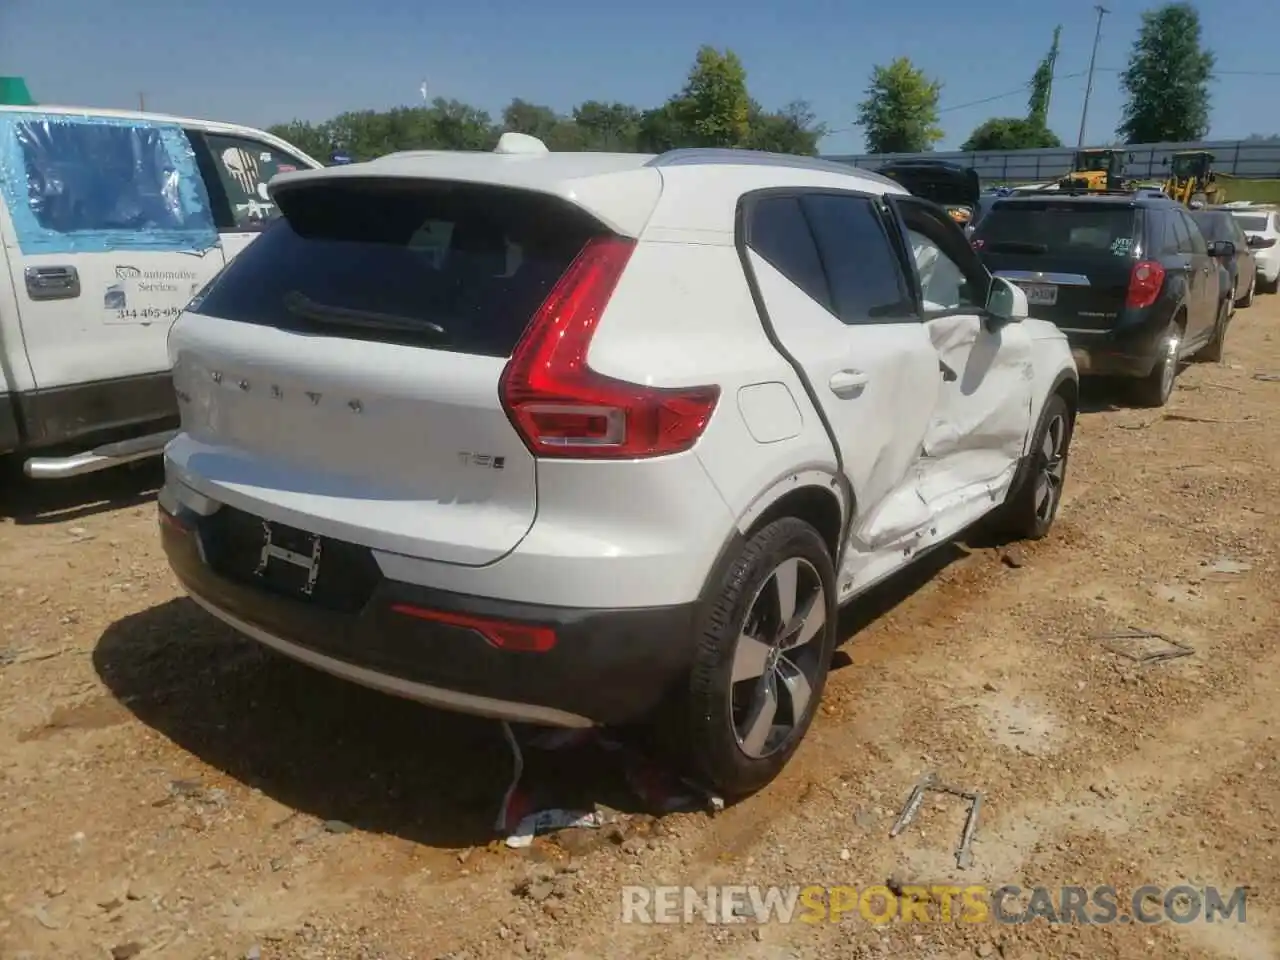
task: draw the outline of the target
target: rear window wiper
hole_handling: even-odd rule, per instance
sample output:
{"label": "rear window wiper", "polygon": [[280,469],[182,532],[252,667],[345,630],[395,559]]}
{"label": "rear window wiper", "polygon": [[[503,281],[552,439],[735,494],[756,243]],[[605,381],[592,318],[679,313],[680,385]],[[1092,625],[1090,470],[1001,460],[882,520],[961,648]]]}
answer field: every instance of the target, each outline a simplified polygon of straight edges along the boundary
{"label": "rear window wiper", "polygon": [[1013,252],[1035,254],[1048,253],[1048,245],[1023,241],[1009,240],[997,240],[987,244],[984,249],[990,251]]}
{"label": "rear window wiper", "polygon": [[430,333],[439,336],[447,336],[446,328],[429,320],[404,316],[323,304],[314,301],[298,291],[290,291],[283,298],[285,308],[292,314],[320,323],[396,332]]}

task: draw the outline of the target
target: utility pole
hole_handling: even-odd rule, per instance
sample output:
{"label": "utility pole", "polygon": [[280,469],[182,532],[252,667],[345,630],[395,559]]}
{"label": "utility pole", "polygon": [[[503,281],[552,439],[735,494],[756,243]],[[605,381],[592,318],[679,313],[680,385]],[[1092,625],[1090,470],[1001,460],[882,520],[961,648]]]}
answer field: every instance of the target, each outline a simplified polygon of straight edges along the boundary
{"label": "utility pole", "polygon": [[1098,3],[1095,7],[1097,14],[1097,25],[1088,72],[1088,76],[1082,111],[1081,120],[1077,144],[1077,149],[1083,148],[1085,134],[1089,102],[1091,96],[1096,60],[1096,56],[1101,34],[1102,20],[1110,11]]}
{"label": "utility pole", "polygon": [[1055,28],[1050,52],[1048,57],[1049,79],[1049,84],[1045,99],[1045,114],[1047,118],[1051,103],[1052,91],[1056,73],[1056,64],[1059,54],[1060,35],[1062,29],[1060,25]]}
{"label": "utility pole", "polygon": [[140,112],[145,112],[146,110],[145,92],[140,91],[138,95],[139,109]]}

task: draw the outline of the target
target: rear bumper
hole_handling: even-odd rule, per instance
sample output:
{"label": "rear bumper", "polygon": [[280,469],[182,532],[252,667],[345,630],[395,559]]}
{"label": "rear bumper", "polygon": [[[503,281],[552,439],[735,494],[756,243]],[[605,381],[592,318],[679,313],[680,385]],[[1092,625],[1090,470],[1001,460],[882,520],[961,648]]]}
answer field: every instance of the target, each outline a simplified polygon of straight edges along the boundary
{"label": "rear bumper", "polygon": [[1160,354],[1160,340],[1167,324],[1144,324],[1140,327],[1098,332],[1065,330],[1080,376],[1121,377],[1141,378],[1148,376],[1154,368]]}
{"label": "rear bumper", "polygon": [[[349,613],[285,597],[242,579],[225,577],[208,561],[210,538],[204,535],[210,519],[173,504],[160,507],[161,542],[174,571],[195,602],[241,632],[287,656],[362,685],[441,708],[507,720],[561,726],[628,723],[648,716],[689,671],[700,603],[655,608],[585,609],[545,606],[465,595],[379,577],[366,601]],[[499,649],[470,624],[477,620],[544,627],[554,630],[555,644],[545,651]],[[396,610],[424,610],[444,617],[425,618]]]}

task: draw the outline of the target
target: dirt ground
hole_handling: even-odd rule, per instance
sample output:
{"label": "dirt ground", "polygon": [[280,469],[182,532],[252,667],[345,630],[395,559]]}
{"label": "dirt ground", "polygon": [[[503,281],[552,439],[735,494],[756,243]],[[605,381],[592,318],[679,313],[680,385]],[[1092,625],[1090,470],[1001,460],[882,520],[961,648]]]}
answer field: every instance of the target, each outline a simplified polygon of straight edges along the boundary
{"label": "dirt ground", "polygon": [[[858,605],[842,626],[848,638],[811,737],[783,777],[763,793],[721,812],[644,816],[608,757],[572,752],[531,757],[527,776],[571,802],[598,800],[633,816],[608,830],[574,830],[521,851],[494,842],[493,817],[512,770],[500,727],[382,697],[264,654],[185,600],[168,571],[155,538],[154,468],[35,489],[9,481],[0,499],[0,958],[82,958],[585,958],[1117,957],[1280,958],[1280,750],[1272,723],[1280,693],[1280,565],[1274,532],[1280,528],[1280,383],[1254,375],[1280,373],[1280,297],[1261,297],[1232,324],[1225,363],[1188,367],[1166,412],[1114,407],[1099,393],[1079,421],[1059,525],[1045,542],[1011,547],[957,547]],[[622,884],[876,884],[1112,885],[1125,895],[1143,884],[1248,887],[1247,922],[1127,925],[871,924],[854,913],[843,923],[644,926],[619,922]],[[930,797],[916,821],[894,840],[888,832],[913,784],[925,772],[985,795],[969,870],[957,870],[953,853],[966,810],[960,798]],[[1097,635],[1128,627],[1154,630],[1194,650],[1189,656],[1141,665],[1113,653]]]}

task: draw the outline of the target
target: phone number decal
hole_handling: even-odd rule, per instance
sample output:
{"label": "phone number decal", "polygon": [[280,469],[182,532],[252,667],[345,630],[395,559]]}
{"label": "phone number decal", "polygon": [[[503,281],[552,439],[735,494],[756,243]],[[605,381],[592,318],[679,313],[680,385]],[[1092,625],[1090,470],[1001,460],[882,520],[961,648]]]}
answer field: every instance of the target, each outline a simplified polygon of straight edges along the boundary
{"label": "phone number decal", "polygon": [[119,309],[111,312],[108,322],[115,323],[147,323],[175,319],[182,311],[181,307],[144,307]]}

